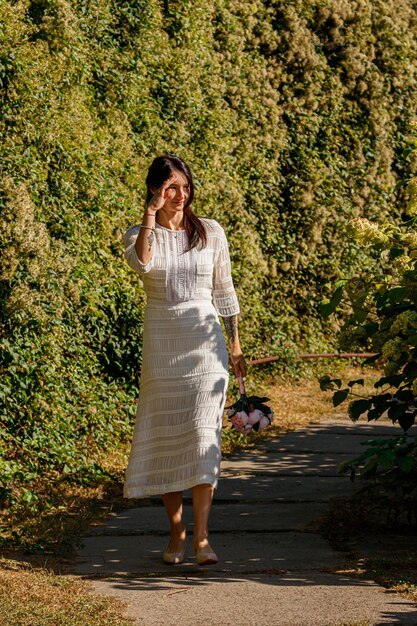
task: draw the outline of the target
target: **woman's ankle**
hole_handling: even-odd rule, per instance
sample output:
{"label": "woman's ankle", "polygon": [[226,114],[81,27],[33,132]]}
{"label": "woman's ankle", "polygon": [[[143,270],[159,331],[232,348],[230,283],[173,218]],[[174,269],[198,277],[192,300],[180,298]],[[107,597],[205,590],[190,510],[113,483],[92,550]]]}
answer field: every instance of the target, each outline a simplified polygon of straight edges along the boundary
{"label": "woman's ankle", "polygon": [[171,527],[171,537],[174,539],[185,539],[186,537],[186,527],[183,525],[178,525]]}
{"label": "woman's ankle", "polygon": [[194,535],[193,540],[193,544],[194,548],[203,548],[210,545],[209,542],[208,533],[203,533],[205,534],[198,535]]}

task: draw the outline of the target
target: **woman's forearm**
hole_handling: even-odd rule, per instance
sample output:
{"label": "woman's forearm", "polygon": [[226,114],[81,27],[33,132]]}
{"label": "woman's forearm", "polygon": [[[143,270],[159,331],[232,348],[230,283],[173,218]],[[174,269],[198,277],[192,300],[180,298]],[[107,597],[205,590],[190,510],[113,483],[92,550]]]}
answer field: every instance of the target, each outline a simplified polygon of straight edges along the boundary
{"label": "woman's forearm", "polygon": [[135,243],[135,249],[138,257],[141,263],[146,264],[152,259],[154,251],[154,243],[155,237],[154,232],[155,224],[155,217],[156,213],[148,210],[146,210],[144,214],[140,230]]}
{"label": "woman's forearm", "polygon": [[223,319],[226,331],[230,344],[230,356],[233,370],[236,377],[242,376],[244,378],[246,375],[246,363],[241,348],[238,333],[238,314],[231,316],[223,317]]}
{"label": "woman's forearm", "polygon": [[224,323],[227,336],[230,341],[232,349],[240,347],[238,332],[238,315],[224,317],[223,318]]}

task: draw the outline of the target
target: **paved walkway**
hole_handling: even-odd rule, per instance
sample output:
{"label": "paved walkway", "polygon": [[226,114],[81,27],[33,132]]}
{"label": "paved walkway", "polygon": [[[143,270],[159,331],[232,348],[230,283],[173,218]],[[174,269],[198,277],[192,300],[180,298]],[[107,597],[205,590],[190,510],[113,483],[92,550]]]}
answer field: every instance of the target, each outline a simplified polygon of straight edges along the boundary
{"label": "paved walkway", "polygon": [[[222,461],[222,475],[211,516],[211,542],[220,559],[218,565],[199,567],[195,562],[191,548],[191,535],[186,561],[178,566],[165,566],[160,557],[168,541],[168,526],[160,499],[138,501],[142,506],[113,515],[101,526],[92,527],[89,536],[83,538],[73,570],[75,574],[91,577],[95,592],[114,596],[126,603],[126,615],[142,626],[366,626],[385,624],[417,624],[417,608],[411,603],[371,582],[334,574],[333,569],[344,566],[345,554],[332,549],[318,533],[316,521],[325,511],[331,498],[352,494],[361,485],[350,483],[348,476],[338,476],[338,463],[364,450],[360,442],[376,435],[391,436],[399,430],[389,425],[354,424],[349,421],[324,421],[263,443],[255,450],[241,452]],[[192,525],[191,499],[185,498],[185,514],[189,530]]]}

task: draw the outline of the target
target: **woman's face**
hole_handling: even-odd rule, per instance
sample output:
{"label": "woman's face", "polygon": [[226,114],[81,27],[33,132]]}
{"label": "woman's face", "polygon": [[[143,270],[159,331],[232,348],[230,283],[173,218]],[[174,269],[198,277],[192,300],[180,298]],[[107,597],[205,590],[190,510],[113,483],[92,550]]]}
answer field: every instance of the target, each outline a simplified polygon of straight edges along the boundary
{"label": "woman's face", "polygon": [[163,209],[171,213],[183,211],[185,206],[186,205],[190,195],[190,187],[186,176],[178,170],[173,170],[172,174],[174,179],[165,191],[165,203]]}

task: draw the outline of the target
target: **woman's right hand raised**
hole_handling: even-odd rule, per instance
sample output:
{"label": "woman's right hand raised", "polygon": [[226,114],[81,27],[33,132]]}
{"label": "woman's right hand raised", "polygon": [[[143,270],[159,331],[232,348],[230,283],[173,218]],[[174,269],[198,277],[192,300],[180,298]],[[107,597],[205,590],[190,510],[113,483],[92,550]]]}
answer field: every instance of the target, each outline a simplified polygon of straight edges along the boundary
{"label": "woman's right hand raised", "polygon": [[164,206],[165,202],[167,198],[170,194],[174,195],[176,190],[169,190],[168,188],[176,179],[176,175],[172,174],[160,187],[153,192],[153,196],[147,206],[146,212],[150,212],[155,213]]}

